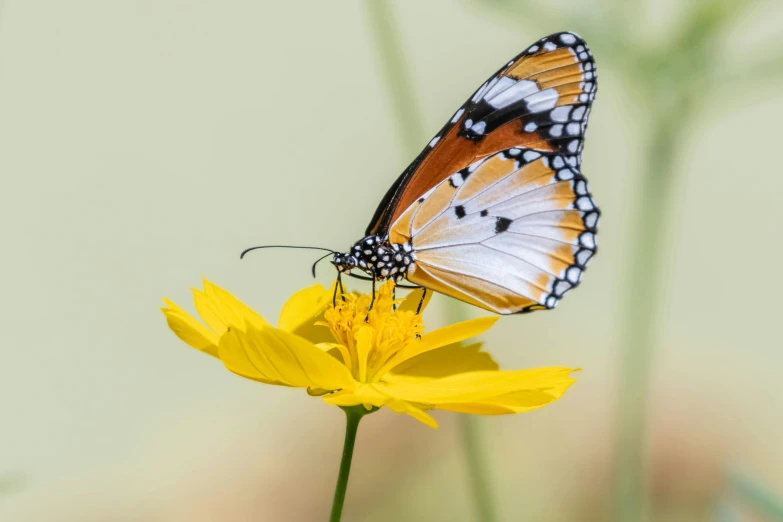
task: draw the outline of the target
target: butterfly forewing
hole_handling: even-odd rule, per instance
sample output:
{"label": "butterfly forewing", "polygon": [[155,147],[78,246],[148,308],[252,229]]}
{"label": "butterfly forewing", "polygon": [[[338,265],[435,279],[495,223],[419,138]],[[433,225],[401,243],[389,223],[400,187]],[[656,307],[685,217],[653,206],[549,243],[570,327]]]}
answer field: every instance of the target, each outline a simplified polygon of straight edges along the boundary
{"label": "butterfly forewing", "polygon": [[517,148],[541,152],[560,153],[566,163],[574,167],[579,167],[583,139],[591,104],[595,95],[597,77],[593,59],[584,41],[571,32],[553,34],[532,45],[487,80],[453,116],[398,179],[384,197],[367,230],[367,235],[388,233],[391,225],[413,204],[432,188],[453,174],[500,151]]}

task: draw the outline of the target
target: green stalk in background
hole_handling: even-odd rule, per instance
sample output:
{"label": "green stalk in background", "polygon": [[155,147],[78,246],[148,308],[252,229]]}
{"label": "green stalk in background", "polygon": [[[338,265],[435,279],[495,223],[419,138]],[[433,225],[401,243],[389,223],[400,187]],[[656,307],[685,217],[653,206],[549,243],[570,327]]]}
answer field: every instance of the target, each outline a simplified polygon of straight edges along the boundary
{"label": "green stalk in background", "polygon": [[[427,138],[424,134],[421,123],[421,114],[415,99],[413,84],[408,72],[409,68],[405,60],[393,11],[388,0],[366,0],[367,9],[371,30],[374,37],[398,125],[408,158],[414,158],[426,143]],[[483,522],[495,522],[497,518],[494,501],[492,497],[489,478],[490,471],[480,424],[473,416],[465,415],[460,417],[461,433],[478,519]],[[467,315],[464,305],[454,300],[450,300],[449,323],[465,319]]]}

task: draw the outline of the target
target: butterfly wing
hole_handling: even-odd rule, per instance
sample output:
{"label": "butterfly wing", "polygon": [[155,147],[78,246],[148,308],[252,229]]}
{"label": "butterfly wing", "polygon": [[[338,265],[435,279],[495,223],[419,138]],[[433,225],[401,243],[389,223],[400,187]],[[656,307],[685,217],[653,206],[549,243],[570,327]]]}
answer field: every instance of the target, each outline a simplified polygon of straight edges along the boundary
{"label": "butterfly wing", "polygon": [[564,32],[551,35],[540,40],[516,57],[483,84],[457,112],[397,180],[384,197],[366,231],[366,235],[385,234],[404,211],[430,189],[451,175],[477,160],[507,149],[518,147],[544,152],[560,152],[571,166],[578,167],[581,162],[582,143],[592,102],[595,96],[597,76],[594,61],[584,41],[573,33]]}
{"label": "butterfly wing", "polygon": [[595,236],[600,212],[589,193],[586,179],[561,154],[521,148],[511,148],[478,161],[447,178],[407,208],[390,228],[390,242],[411,244],[414,262],[406,277],[412,282],[500,314],[518,313],[553,308],[565,293],[579,284],[583,271],[596,249]]}

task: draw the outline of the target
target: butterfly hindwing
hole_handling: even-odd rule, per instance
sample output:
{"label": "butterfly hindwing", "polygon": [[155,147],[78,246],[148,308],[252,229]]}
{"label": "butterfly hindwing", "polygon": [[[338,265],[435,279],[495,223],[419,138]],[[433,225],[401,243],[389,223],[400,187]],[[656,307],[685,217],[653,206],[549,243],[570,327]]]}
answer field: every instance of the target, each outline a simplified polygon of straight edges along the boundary
{"label": "butterfly hindwing", "polygon": [[565,32],[551,35],[540,40],[509,62],[479,88],[453,116],[398,179],[388,192],[378,208],[367,230],[367,235],[385,233],[401,214],[429,190],[452,174],[475,162],[504,150],[522,148],[543,153],[559,153],[570,166],[579,168],[584,135],[592,102],[595,96],[597,76],[594,61],[584,41],[573,33]]}
{"label": "butterfly hindwing", "polygon": [[564,294],[579,283],[583,271],[596,249],[595,236],[600,212],[593,201],[585,179],[576,167],[571,166],[562,154],[515,147],[479,160],[448,177],[407,208],[390,228],[389,241],[411,244],[415,261],[407,276],[410,281],[498,313],[509,314],[554,307]]}

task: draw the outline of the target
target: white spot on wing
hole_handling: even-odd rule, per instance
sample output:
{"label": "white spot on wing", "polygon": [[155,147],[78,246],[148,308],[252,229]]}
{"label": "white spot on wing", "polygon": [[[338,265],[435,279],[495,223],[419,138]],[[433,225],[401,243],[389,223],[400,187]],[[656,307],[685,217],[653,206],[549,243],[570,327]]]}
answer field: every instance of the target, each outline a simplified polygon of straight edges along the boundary
{"label": "white spot on wing", "polygon": [[524,127],[524,131],[530,133],[530,132],[534,132],[537,128],[538,127],[536,123],[534,122],[528,122]]}
{"label": "white spot on wing", "polygon": [[557,107],[553,109],[550,115],[553,121],[558,122],[567,122],[569,118],[569,114],[572,107],[566,105],[564,106]]}
{"label": "white spot on wing", "polygon": [[552,126],[549,131],[549,134],[554,137],[560,137],[562,134],[563,126],[562,124],[558,124]]}
{"label": "white spot on wing", "polygon": [[574,176],[574,172],[569,169],[565,168],[558,171],[557,175],[558,179],[563,180],[569,180],[573,178]]}
{"label": "white spot on wing", "polygon": [[454,115],[451,120],[450,122],[452,123],[456,123],[462,116],[464,114],[465,110],[464,108],[460,108]]}
{"label": "white spot on wing", "polygon": [[528,109],[531,113],[540,113],[554,108],[559,97],[558,93],[553,87],[545,90],[537,92],[527,97],[526,101]]}
{"label": "white spot on wing", "polygon": [[481,98],[488,101],[494,97],[517,83],[514,79],[507,77],[502,77],[490,88],[487,91]]}
{"label": "white spot on wing", "polygon": [[479,134],[483,134],[485,130],[486,126],[486,122],[485,121],[481,121],[471,126],[471,130],[476,133]]}
{"label": "white spot on wing", "polygon": [[576,258],[577,261],[580,265],[585,266],[593,255],[593,252],[589,250],[582,250],[577,253]]}
{"label": "white spot on wing", "polygon": [[595,235],[591,232],[584,232],[579,239],[580,243],[587,248],[595,248]]}
{"label": "white spot on wing", "polygon": [[539,92],[537,85],[534,81],[526,80],[520,80],[504,90],[492,98],[487,97],[487,101],[492,107],[500,109],[508,106],[525,98],[528,98]]}
{"label": "white spot on wing", "polygon": [[574,110],[571,116],[573,120],[580,121],[581,121],[584,115],[586,108],[585,106],[580,106],[575,109]]}
{"label": "white spot on wing", "polygon": [[440,136],[437,136],[433,138],[429,144],[429,147],[433,147],[436,145],[440,138]]}
{"label": "white spot on wing", "polygon": [[551,42],[548,42],[544,44],[544,49],[548,51],[553,51],[557,49],[557,45],[555,43]]}
{"label": "white spot on wing", "polygon": [[581,129],[581,125],[578,123],[569,123],[566,130],[569,135],[574,136],[578,135],[580,133]]}
{"label": "white spot on wing", "polygon": [[529,162],[533,161],[541,156],[541,154],[537,152],[531,150],[527,150],[523,155],[524,160],[528,162]]}
{"label": "white spot on wing", "polygon": [[576,38],[573,34],[567,33],[563,33],[565,34],[560,35],[560,39],[564,44],[569,45],[570,45],[576,42]]}

